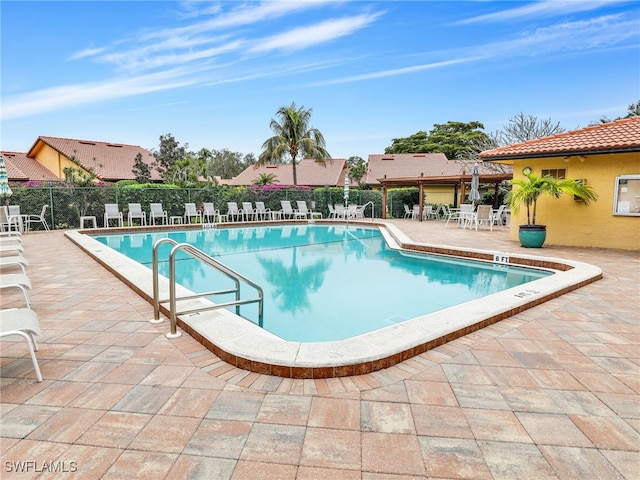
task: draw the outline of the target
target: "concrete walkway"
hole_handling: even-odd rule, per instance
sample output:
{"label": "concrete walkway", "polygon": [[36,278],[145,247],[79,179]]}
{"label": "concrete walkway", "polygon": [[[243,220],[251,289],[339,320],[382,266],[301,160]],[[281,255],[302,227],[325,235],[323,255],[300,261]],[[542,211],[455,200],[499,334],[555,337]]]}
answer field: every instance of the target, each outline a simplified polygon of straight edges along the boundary
{"label": "concrete walkway", "polygon": [[[571,479],[640,479],[640,260],[638,252],[548,246],[532,253],[593,263],[604,270],[604,279],[390,368],[367,375],[320,380],[286,379],[247,372],[224,363],[187,335],[175,340],[166,340],[167,323],[152,326],[153,307],[72,244],[60,231],[23,235],[32,283],[31,300],[43,330],[37,354],[45,381],[37,383],[24,341],[1,341],[1,478],[53,478],[65,470],[64,478],[331,479]],[[414,241],[514,252],[524,250],[507,238],[506,230],[472,232],[435,222],[394,221]],[[25,306],[21,292],[2,291],[2,308]]]}

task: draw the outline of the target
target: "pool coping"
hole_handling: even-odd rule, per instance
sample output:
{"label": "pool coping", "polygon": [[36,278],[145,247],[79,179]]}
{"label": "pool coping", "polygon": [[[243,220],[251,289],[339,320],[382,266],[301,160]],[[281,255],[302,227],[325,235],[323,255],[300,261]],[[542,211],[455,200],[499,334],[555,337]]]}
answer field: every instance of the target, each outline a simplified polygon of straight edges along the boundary
{"label": "pool coping", "polygon": [[[365,374],[392,366],[435,347],[488,326],[602,278],[602,269],[586,263],[563,259],[414,242],[394,225],[379,220],[349,223],[360,226],[379,227],[388,244],[393,248],[553,270],[554,274],[526,284],[486,296],[478,299],[343,340],[328,342],[298,342],[286,341],[225,309],[221,309],[178,316],[177,325],[223,360],[239,368],[259,373],[291,378],[327,378]],[[64,233],[69,239],[149,302],[153,304],[153,285],[151,269],[136,262],[98,242],[88,235],[172,230],[203,229],[202,225],[166,226],[75,230]],[[280,222],[252,222],[217,225],[218,228],[271,224],[306,224],[305,220]],[[168,279],[160,277],[160,297],[168,298]],[[199,299],[181,303],[181,307],[188,308],[202,306],[207,300]],[[189,294],[188,290],[178,286],[178,294]],[[315,224],[331,224],[336,222],[315,220]],[[161,312],[168,317],[169,311],[161,304]]]}

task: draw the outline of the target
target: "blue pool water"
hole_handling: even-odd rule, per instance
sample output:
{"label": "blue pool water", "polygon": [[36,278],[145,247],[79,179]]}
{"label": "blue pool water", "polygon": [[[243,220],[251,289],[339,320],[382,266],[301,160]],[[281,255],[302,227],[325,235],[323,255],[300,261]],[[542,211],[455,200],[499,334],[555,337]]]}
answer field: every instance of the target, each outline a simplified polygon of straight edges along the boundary
{"label": "blue pool water", "polygon": [[[260,285],[264,291],[264,328],[286,340],[307,342],[334,341],[358,335],[523,284],[551,274],[543,271],[476,261],[397,251],[389,248],[378,229],[341,225],[297,225],[269,226],[105,235],[95,237],[98,241],[151,268],[153,244],[160,239],[168,237],[180,243],[189,243]],[[230,287],[230,280],[216,271],[180,253],[176,262],[176,276],[178,283],[195,292],[208,292]],[[160,273],[168,277],[168,259],[171,246],[165,243],[159,249]],[[240,315],[257,322],[257,305],[241,306]],[[243,285],[242,298],[255,298],[255,290]],[[232,299],[218,296],[211,301],[220,302]]]}

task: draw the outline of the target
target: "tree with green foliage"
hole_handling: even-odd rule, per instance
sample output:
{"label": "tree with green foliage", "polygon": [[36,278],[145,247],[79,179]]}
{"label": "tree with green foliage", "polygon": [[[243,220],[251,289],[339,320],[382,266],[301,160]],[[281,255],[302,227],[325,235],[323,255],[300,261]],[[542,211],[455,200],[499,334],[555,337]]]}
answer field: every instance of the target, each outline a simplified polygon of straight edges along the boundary
{"label": "tree with green foliage", "polygon": [[513,213],[518,214],[521,206],[526,207],[527,217],[527,225],[536,225],[537,203],[539,197],[545,195],[555,198],[559,198],[564,192],[579,198],[587,205],[592,201],[596,201],[598,196],[592,187],[577,179],[561,179],[549,176],[538,176],[533,173],[526,175],[526,179],[514,179],[510,183],[518,187],[511,190],[506,197],[506,201]]}
{"label": "tree with green foliage", "polygon": [[367,164],[364,159],[358,156],[352,156],[347,159],[348,173],[349,177],[352,182],[358,183],[359,187],[362,188],[364,187],[362,180],[365,176],[367,171]]}
{"label": "tree with green foliage", "polygon": [[623,117],[618,117],[612,120],[607,117],[603,115],[598,121],[592,122],[591,121],[590,125],[596,125],[610,122],[626,118],[632,118],[630,117],[640,116],[640,99],[636,102],[628,105],[627,111],[627,115]]}
{"label": "tree with green foliage", "polygon": [[191,153],[187,153],[184,159],[177,160],[172,170],[172,183],[182,187],[191,187],[197,184],[200,179],[205,177],[207,173],[207,166],[204,160],[193,157]]}
{"label": "tree with green foliage", "polygon": [[331,157],[326,149],[326,142],[321,132],[310,125],[312,109],[306,109],[302,106],[298,108],[294,102],[289,106],[281,106],[276,113],[276,119],[271,119],[270,126],[275,135],[263,142],[262,147],[263,151],[257,160],[261,164],[291,161],[293,173],[293,183],[297,186],[297,177],[296,166],[299,158],[312,158],[322,162]]}
{"label": "tree with green foliage", "polygon": [[134,174],[136,182],[140,184],[145,184],[151,182],[151,172],[149,166],[143,161],[142,154],[138,153],[135,158],[134,165],[132,169],[132,173]]}
{"label": "tree with green foliage", "polygon": [[480,140],[485,138],[484,125],[478,121],[474,121],[466,123],[453,121],[450,121],[445,124],[434,124],[434,128],[428,133],[424,131],[420,131],[407,138],[396,138],[392,140],[392,145],[384,150],[388,154],[397,153],[444,153],[448,159],[454,159],[458,157],[458,154]]}
{"label": "tree with green foliage", "polygon": [[261,186],[272,185],[279,182],[275,174],[269,173],[260,173],[256,179],[252,181],[252,185]]}
{"label": "tree with green foliage", "polygon": [[153,152],[155,159],[152,165],[159,173],[165,183],[171,183],[174,177],[173,170],[177,162],[184,159],[187,155],[188,144],[181,146],[179,142],[170,134],[160,135],[160,143],[159,150]]}
{"label": "tree with green foliage", "polygon": [[197,157],[206,159],[208,175],[212,178],[218,175],[220,178],[229,179],[235,177],[248,167],[256,163],[255,157],[252,153],[244,155],[238,152],[232,152],[226,148],[221,150],[212,150],[202,149],[198,152]]}

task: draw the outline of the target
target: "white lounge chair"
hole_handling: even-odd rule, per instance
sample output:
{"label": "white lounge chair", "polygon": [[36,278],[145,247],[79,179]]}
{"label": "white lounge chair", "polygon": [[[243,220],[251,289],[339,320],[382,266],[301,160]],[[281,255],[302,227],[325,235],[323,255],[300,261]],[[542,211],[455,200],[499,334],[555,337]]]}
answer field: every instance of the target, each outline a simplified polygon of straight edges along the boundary
{"label": "white lounge chair", "polygon": [[123,213],[119,209],[117,204],[105,204],[104,227],[107,228],[110,226],[110,220],[116,220],[119,227],[123,227]]}
{"label": "white lounge chair", "polygon": [[313,219],[315,217],[322,219],[323,216],[321,212],[317,212],[315,211],[309,210],[307,206],[306,201],[297,201],[296,203],[298,208],[297,211],[300,216],[304,215],[305,218]]}
{"label": "white lounge chair", "polygon": [[252,220],[257,220],[257,215],[255,210],[253,207],[251,202],[242,202],[242,207],[243,217],[245,221]]}
{"label": "white lounge chair", "polygon": [[190,224],[195,217],[196,223],[202,223],[202,218],[201,213],[196,207],[196,203],[185,203],[185,211],[183,216],[184,220],[184,223]]}
{"label": "white lounge chair", "polygon": [[26,274],[9,274],[5,275],[0,275],[0,289],[17,288],[21,290],[24,296],[26,303],[27,307],[30,308],[30,303],[29,296],[27,290],[32,288],[31,282],[29,278]]}
{"label": "white lounge chair", "polygon": [[164,225],[168,223],[168,216],[167,211],[163,209],[162,203],[150,203],[150,208],[149,219],[151,225],[155,225],[156,219],[160,219],[160,224]]}
{"label": "white lounge chair", "polygon": [[292,206],[290,201],[281,201],[281,217],[284,218],[294,219],[297,218],[305,218],[307,214],[301,214],[296,210],[294,210]]}
{"label": "white lounge chair", "polygon": [[137,219],[140,223],[140,226],[147,225],[146,214],[142,209],[140,203],[128,203],[128,225],[133,227],[133,221]]}
{"label": "white lounge chair", "polygon": [[255,211],[256,219],[267,220],[273,219],[272,217],[271,210],[265,206],[264,202],[256,201],[255,204],[256,206]]}
{"label": "white lounge chair", "polygon": [[215,205],[211,202],[203,202],[203,210],[202,214],[204,221],[209,222],[214,222],[219,221],[220,215],[220,211],[213,206]]}
{"label": "white lounge chair", "polygon": [[0,337],[11,336],[22,336],[27,342],[29,351],[38,382],[42,382],[43,378],[35,354],[38,348],[35,339],[35,335],[41,335],[38,318],[37,314],[32,310],[23,308],[11,309],[0,310]]}
{"label": "white lounge chair", "polygon": [[22,269],[22,273],[26,275],[26,268],[24,268],[28,266],[28,260],[24,256],[20,255],[15,255],[11,256],[0,256],[0,268],[18,266]]}
{"label": "white lounge chair", "polygon": [[237,202],[227,202],[228,211],[227,213],[229,221],[236,221],[243,218],[243,210],[238,208]]}
{"label": "white lounge chair", "polygon": [[3,243],[1,244],[0,245],[0,253],[10,253],[14,254],[18,253],[19,254],[23,254],[24,250],[23,246],[19,243]]}
{"label": "white lounge chair", "polygon": [[26,230],[30,230],[32,224],[40,223],[46,231],[50,230],[47,222],[45,218],[46,211],[49,206],[50,205],[46,204],[42,207],[40,215],[28,215],[25,217],[26,223]]}

